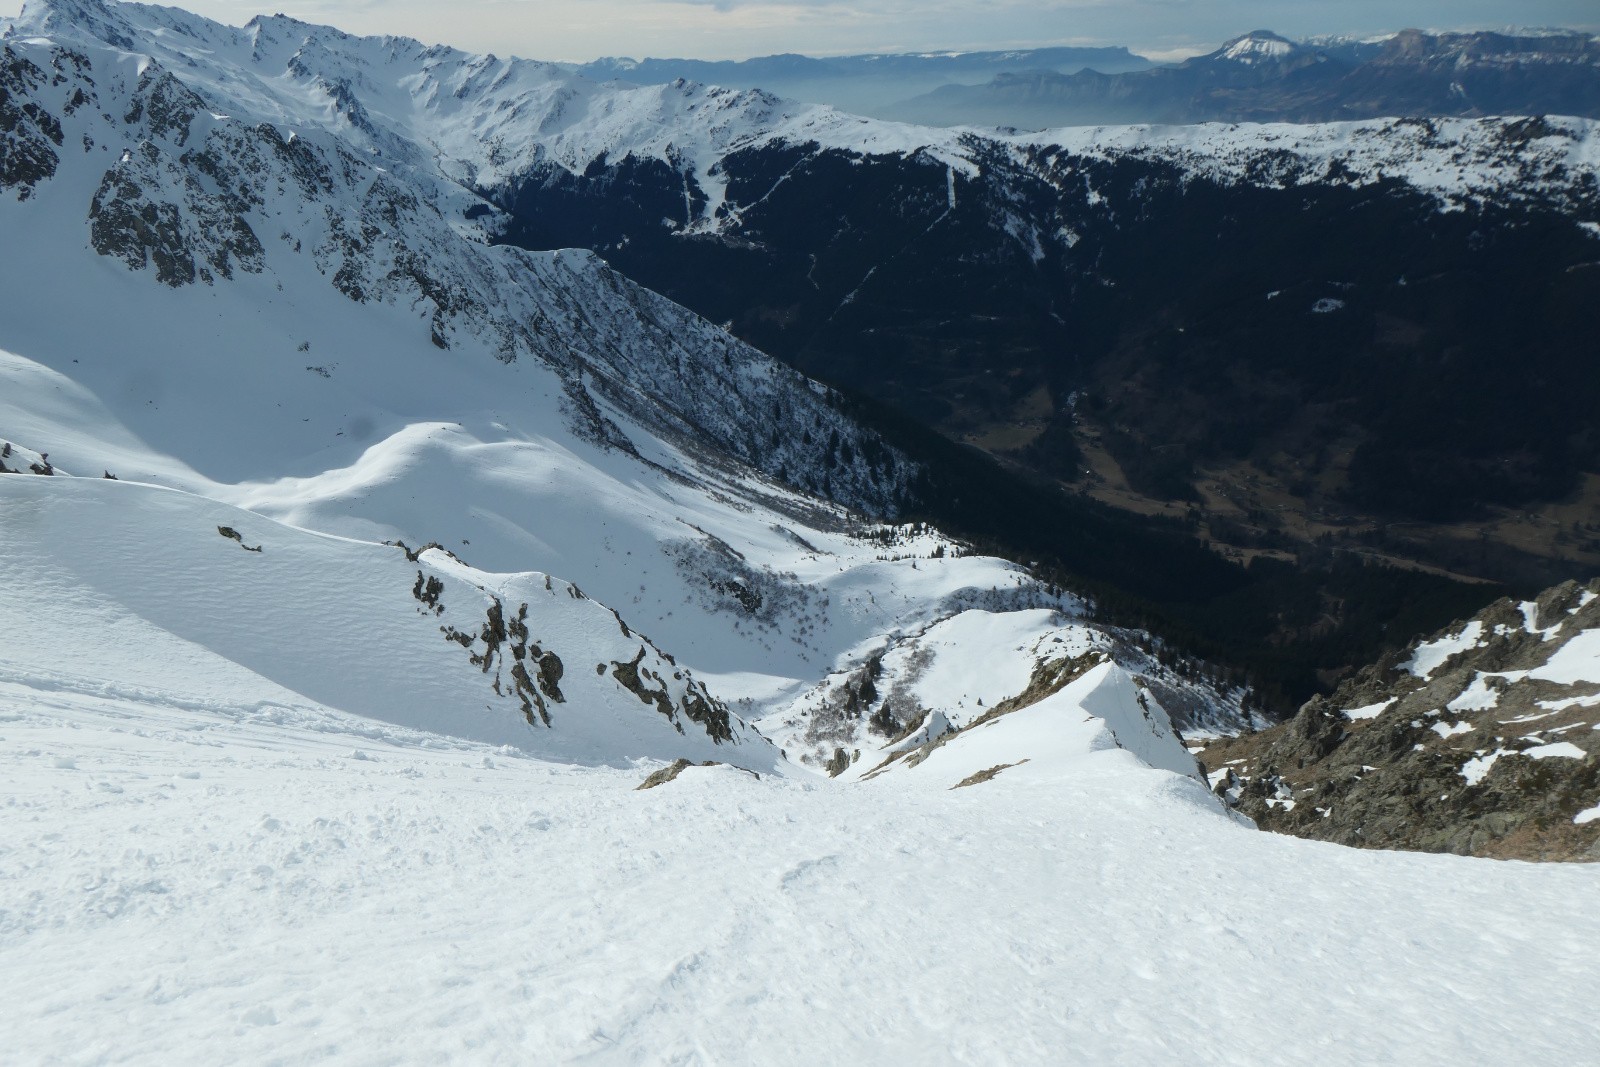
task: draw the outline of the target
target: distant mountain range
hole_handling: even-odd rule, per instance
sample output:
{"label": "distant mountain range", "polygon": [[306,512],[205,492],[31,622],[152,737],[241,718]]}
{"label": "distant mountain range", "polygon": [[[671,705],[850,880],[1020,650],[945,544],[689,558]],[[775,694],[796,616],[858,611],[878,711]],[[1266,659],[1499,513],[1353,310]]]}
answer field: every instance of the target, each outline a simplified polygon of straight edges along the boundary
{"label": "distant mountain range", "polygon": [[760,89],[788,98],[833,105],[851,111],[874,116],[911,98],[949,87],[980,87],[1011,72],[1024,71],[1069,75],[1084,71],[1113,74],[1151,69],[1153,63],[1123,47],[1055,47],[1000,51],[865,54],[819,58],[785,53],[739,61],[711,61],[677,58],[603,58],[570,69],[601,82],[617,79],[638,84],[659,84],[681,79],[730,88]]}
{"label": "distant mountain range", "polygon": [[990,77],[998,72],[1019,69],[1074,71],[1093,69],[1104,73],[1148,69],[1151,61],[1120,47],[1060,47],[999,51],[865,54],[819,58],[790,53],[733,61],[713,61],[686,59],[634,59],[607,57],[579,66],[581,72],[592,77],[610,75],[630,80],[686,78],[729,84],[762,77],[796,78],[877,77],[888,75],[933,75],[959,81],[971,76]]}
{"label": "distant mountain range", "polygon": [[1314,122],[1385,117],[1462,117],[1555,114],[1600,118],[1600,45],[1593,34],[1567,30],[1441,33],[1410,29],[1378,38],[1317,37],[1296,41],[1265,29],[1246,33],[1210,53],[1162,66],[1121,47],[1061,47],[1004,51],[868,54],[820,58],[787,53],[738,61],[711,61],[677,58],[605,58],[565,69],[598,80],[648,85],[684,80],[730,88],[754,89],[878,118],[940,126],[967,125],[1032,129],[1105,124],[1273,121]]}
{"label": "distant mountain range", "polygon": [[1037,128],[1091,124],[1276,121],[1311,122],[1394,117],[1566,114],[1589,117],[1600,115],[1600,44],[1591,34],[1568,32],[1516,35],[1486,32],[1431,34],[1409,29],[1378,41],[1326,39],[1302,44],[1262,29],[1237,38],[1215,51],[1174,65],[1116,72],[1088,69],[1073,72],[1015,67],[978,86],[950,84],[883,110],[882,117],[939,125],[964,124]]}

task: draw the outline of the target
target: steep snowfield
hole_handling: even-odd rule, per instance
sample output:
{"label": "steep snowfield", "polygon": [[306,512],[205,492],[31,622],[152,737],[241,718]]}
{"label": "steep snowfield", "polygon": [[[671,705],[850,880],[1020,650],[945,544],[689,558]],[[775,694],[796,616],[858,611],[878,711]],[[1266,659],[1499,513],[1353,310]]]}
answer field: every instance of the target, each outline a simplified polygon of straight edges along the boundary
{"label": "steep snowfield", "polygon": [[378,721],[541,752],[550,757],[591,764],[665,755],[724,760],[768,772],[781,758],[771,744],[726,712],[694,678],[578,589],[541,574],[493,575],[476,572],[435,549],[412,561],[401,549],[312,534],[192,495],[119,481],[11,476],[0,481],[0,560],[12,579],[0,593],[0,618],[10,620],[0,657],[0,677],[40,687],[197,707],[331,707]]}
{"label": "steep snowfield", "polygon": [[[258,407],[262,389],[243,399],[221,390],[212,398],[163,395],[164,405],[222,422],[214,452],[198,440],[182,451],[222,474],[230,462],[281,465],[294,473],[327,462],[329,471],[238,482],[215,481],[145,442],[90,391],[28,359],[0,356],[0,438],[14,442],[17,460],[46,451],[58,471],[96,480],[3,476],[0,493],[81,494],[81,529],[96,533],[73,545],[82,558],[116,552],[106,567],[138,568],[142,541],[195,537],[209,552],[225,547],[234,563],[252,562],[214,530],[229,525],[259,545],[267,536],[229,507],[210,517],[196,497],[166,493],[188,512],[180,518],[139,509],[125,549],[103,536],[94,509],[132,496],[129,479],[152,480],[303,526],[372,542],[403,540],[414,548],[436,539],[483,572],[469,579],[494,591],[493,574],[536,569],[573,583],[672,654],[745,719],[779,709],[825,674],[965,607],[1074,606],[1040,588],[1014,565],[983,557],[931,556],[951,544],[933,532],[896,531],[898,560],[886,558],[882,541],[858,537],[837,514],[731,470],[712,473],[635,430],[671,468],[654,467],[572,437],[555,403],[467,412],[453,406],[433,409],[450,420],[406,424],[372,444],[335,445],[302,457],[228,446],[244,438],[295,437],[296,420],[279,417],[279,410],[314,412],[324,379],[289,365],[282,374],[312,385],[302,396]],[[414,615],[410,590],[416,571],[396,549],[377,546],[364,557],[382,561],[383,596]],[[295,581],[315,583],[345,564],[327,556],[307,560]],[[194,433],[180,418],[147,422],[151,432]],[[1051,610],[1022,615],[1023,628],[1051,629]],[[997,637],[991,654],[1013,654],[1010,633]],[[201,583],[181,590],[203,611]],[[152,376],[164,372],[158,353],[141,368]],[[516,371],[485,360],[489,372],[515,379]],[[470,402],[470,386],[458,380],[454,400]],[[1010,672],[1025,679],[1033,661],[1023,658]],[[129,373],[132,353],[125,351],[113,373]],[[443,619],[466,631],[484,619]],[[430,621],[421,640],[443,643]],[[372,672],[387,669],[381,656],[364,664]],[[309,635],[293,628],[279,637],[303,641]],[[367,573],[342,589],[352,591],[377,574]],[[396,361],[408,350],[397,344],[385,356]],[[116,474],[123,483],[101,483],[102,470]],[[436,718],[411,724],[446,729]],[[118,407],[141,415],[138,402]]]}
{"label": "steep snowfield", "polygon": [[0,1045],[14,1063],[756,1062],[1405,1064],[1586,1063],[1598,1057],[1600,871],[1353,850],[1254,832],[1225,820],[1201,786],[1106,748],[1053,764],[1042,757],[963,790],[946,788],[964,767],[924,767],[859,785],[752,777],[728,768],[692,768],[663,788],[634,792],[643,771],[566,768],[495,749],[390,730],[337,733],[332,723],[268,711],[189,710],[0,682]]}

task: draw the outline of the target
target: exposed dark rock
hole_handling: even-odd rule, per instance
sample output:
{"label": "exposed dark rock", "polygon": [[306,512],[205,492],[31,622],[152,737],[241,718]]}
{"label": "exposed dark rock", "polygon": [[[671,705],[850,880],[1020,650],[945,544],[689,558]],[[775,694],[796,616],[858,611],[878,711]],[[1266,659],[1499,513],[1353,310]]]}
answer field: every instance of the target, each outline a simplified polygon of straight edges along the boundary
{"label": "exposed dark rock", "polygon": [[564,672],[562,661],[554,652],[546,652],[537,656],[538,674],[538,683],[541,691],[553,701],[564,702],[565,698],[558,686]]}
{"label": "exposed dark rock", "polygon": [[195,222],[187,223],[178,204],[165,200],[156,173],[167,164],[156,146],[147,141],[129,153],[122,163],[105,174],[89,210],[91,243],[98,253],[118,258],[132,269],[142,270],[153,264],[160,282],[176,287],[211,278],[212,273],[230,279],[236,265],[254,273],[262,268],[263,248],[237,206],[194,190],[184,198]]}
{"label": "exposed dark rock", "polygon": [[[652,789],[676,780],[683,771],[697,765],[688,759],[678,759],[670,765],[655,772],[648,776],[640,786],[636,787],[636,791]],[[704,761],[697,766],[709,767],[722,765],[716,761]],[[746,771],[758,779],[760,774]]]}
{"label": "exposed dark rock", "polygon": [[484,673],[488,673],[508,636],[504,620],[503,606],[499,598],[493,598],[487,610],[485,622],[480,630],[479,639],[485,644],[485,652],[472,655],[472,663],[481,668]]}
{"label": "exposed dark rock", "polygon": [[527,654],[527,646],[529,639],[529,631],[526,623],[528,610],[528,605],[524,602],[519,608],[518,614],[507,621],[507,630],[513,642],[512,650],[515,657],[519,660],[523,660]]}
{"label": "exposed dark rock", "polygon": [[203,101],[169,72],[150,66],[142,73],[124,120],[130,126],[142,121],[153,136],[170,139],[181,147],[187,143],[193,118],[206,106]]}
{"label": "exposed dark rock", "polygon": [[690,686],[683,700],[683,712],[688,719],[701,727],[715,743],[732,742],[734,738],[730,716],[726,708],[697,683]]}
{"label": "exposed dark rock", "polygon": [[422,553],[431,550],[439,550],[457,562],[464,562],[453,551],[438,542],[429,542],[412,551],[403,541],[385,542],[395,547],[400,548],[408,561],[414,563],[418,562]]}
{"label": "exposed dark rock", "polygon": [[655,788],[673,781],[686,769],[694,765],[691,761],[684,759],[678,759],[668,766],[650,774],[635,791]]}
{"label": "exposed dark rock", "polygon": [[[89,214],[91,241],[98,254],[120,258],[130,269],[143,270],[153,263],[160,281],[175,288],[196,281],[196,268],[183,231],[179,208],[173,204],[147,200],[145,189],[130,174],[118,168],[107,172],[92,201]],[[141,151],[155,152],[148,146]]]}
{"label": "exposed dark rock", "polygon": [[519,660],[512,665],[511,670],[515,695],[520,699],[523,713],[530,725],[536,724],[534,715],[538,714],[538,721],[547,727],[552,723],[543,696],[538,692],[528,674],[525,663]]}
{"label": "exposed dark rock", "polygon": [[950,788],[955,789],[964,788],[991,781],[1002,771],[1025,764],[1030,760],[1024,759],[1015,763],[997,765],[975,773]]}
{"label": "exposed dark rock", "polygon": [[682,733],[684,728],[678,720],[678,714],[700,726],[713,741],[720,744],[733,741],[732,723],[726,707],[712,697],[698,682],[689,681],[679,706],[675,707],[666,682],[642,665],[647,650],[642,646],[630,662],[611,662],[611,672],[616,681],[647,705],[652,705]]}
{"label": "exposed dark rock", "polygon": [[435,576],[424,576],[423,572],[418,571],[417,578],[412,590],[412,596],[427,607],[432,608],[436,615],[442,614],[445,609],[440,599],[444,588],[441,580]]}
{"label": "exposed dark rock", "polygon": [[622,687],[631,692],[646,704],[653,704],[662,715],[675,722],[675,711],[665,687],[652,688],[646,684],[646,679],[640,671],[648,672],[648,668],[640,668],[647,651],[642,645],[635,657],[626,663],[613,661],[611,665],[612,675]]}
{"label": "exposed dark rock", "polygon": [[1574,822],[1579,814],[1600,804],[1600,659],[1589,680],[1568,684],[1529,676],[1574,640],[1600,627],[1599,579],[1586,586],[1564,582],[1524,605],[1502,599],[1471,620],[1448,628],[1430,640],[1449,655],[1417,674],[1406,668],[1419,645],[1367,668],[1343,683],[1331,697],[1312,699],[1291,721],[1267,731],[1211,742],[1202,753],[1217,792],[1264,829],[1359,846],[1536,860],[1600,859],[1600,821]]}
{"label": "exposed dark rock", "polygon": [[263,546],[249,546],[244,543],[242,536],[238,531],[231,527],[225,526],[218,526],[218,533],[225,538],[235,541],[246,551],[260,554],[263,550]]}
{"label": "exposed dark rock", "polygon": [[19,199],[27,199],[38,184],[53,177],[60,161],[55,148],[61,146],[63,135],[59,120],[27,97],[47,83],[50,77],[36,65],[14,52],[9,45],[0,43],[0,190],[16,190]]}

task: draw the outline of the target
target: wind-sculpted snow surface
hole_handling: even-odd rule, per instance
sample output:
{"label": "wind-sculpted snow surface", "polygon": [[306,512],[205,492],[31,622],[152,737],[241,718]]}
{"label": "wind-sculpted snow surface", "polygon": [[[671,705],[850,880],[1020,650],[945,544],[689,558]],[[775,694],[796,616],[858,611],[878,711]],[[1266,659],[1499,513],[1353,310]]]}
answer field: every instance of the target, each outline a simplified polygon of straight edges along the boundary
{"label": "wind-sculpted snow surface", "polygon": [[[1230,1065],[1590,1063],[1600,1056],[1598,866],[1556,867],[1356,850],[1251,831],[1230,821],[1195,781],[1146,768],[1109,745],[1061,762],[1058,752],[940,750],[919,767],[856,785],[754,776],[726,767],[690,767],[660,789],[635,790],[648,769],[566,768],[510,751],[273,707],[194,710],[0,681],[0,1042],[14,1062],[229,1063],[517,1062],[1181,1064]],[[950,785],[1032,754],[1033,759],[960,789]],[[1022,710],[1006,718],[1051,737]]]}

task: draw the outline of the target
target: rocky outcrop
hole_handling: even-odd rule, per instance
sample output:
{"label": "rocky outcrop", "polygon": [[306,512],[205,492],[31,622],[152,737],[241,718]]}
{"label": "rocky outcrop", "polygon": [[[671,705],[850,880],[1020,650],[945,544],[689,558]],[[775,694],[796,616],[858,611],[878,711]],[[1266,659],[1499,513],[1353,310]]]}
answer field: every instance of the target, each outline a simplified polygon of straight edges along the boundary
{"label": "rocky outcrop", "polygon": [[[961,728],[943,732],[913,747],[904,747],[892,752],[862,777],[864,781],[882,773],[897,761],[903,760],[906,767],[916,767],[941,747],[1001,717],[1034,705],[1059,692],[1097,666],[1113,662],[1109,652],[1097,649],[1074,657],[1067,657],[1038,663],[1026,688],[1021,692],[997,704]],[[990,780],[1001,771],[1017,764],[1009,764],[992,768],[958,784],[957,788]],[[844,768],[829,772],[837,776]]]}
{"label": "rocky outcrop", "polygon": [[0,190],[15,190],[19,200],[29,197],[38,183],[54,176],[59,160],[56,148],[62,144],[63,134],[59,120],[28,97],[30,93],[47,84],[49,77],[41,68],[5,45],[0,45]]}
{"label": "rocky outcrop", "polygon": [[[567,676],[567,663],[543,638],[536,638],[529,621],[540,616],[525,600],[512,609],[510,601],[480,589],[484,599],[468,607],[474,621],[464,629],[443,621],[438,629],[444,639],[465,649],[469,664],[487,678],[494,697],[515,701],[528,725],[556,728],[551,706],[569,702],[562,685]],[[633,633],[612,610],[623,636],[638,649],[629,661],[612,661],[608,668],[615,684],[659,712],[681,736],[689,733],[684,722],[698,726],[714,744],[738,744],[742,724],[696,679],[674,662],[671,656]],[[439,576],[418,568],[410,591],[421,615],[460,618],[461,606],[451,615],[444,598],[446,586]],[[460,562],[449,550],[431,542],[414,551],[402,542],[391,542],[413,563],[421,563],[423,555],[433,550]],[[575,585],[560,583],[571,600],[587,600]],[[543,590],[553,597],[561,591],[547,575]],[[243,543],[237,531],[221,526],[218,533]],[[606,676],[608,664],[600,663],[596,674]],[[482,610],[482,622],[476,621],[476,611]]]}
{"label": "rocky outcrop", "polygon": [[1331,697],[1313,699],[1289,722],[1267,731],[1211,742],[1201,754],[1216,792],[1265,829],[1358,846],[1535,860],[1600,860],[1600,579],[1583,586],[1568,581],[1527,602],[1501,600],[1473,618],[1372,665],[1343,684]]}
{"label": "rocky outcrop", "polygon": [[[644,662],[647,650],[642,644],[636,656],[628,662],[614,661],[609,665],[613,678],[642,702],[653,706],[682,733],[683,727],[680,718],[696,723],[718,744],[733,740],[730,717],[726,707],[712,696],[698,682],[689,681],[681,697],[675,701],[662,666],[653,671]],[[683,672],[674,669],[671,680],[681,682],[685,680]]]}

